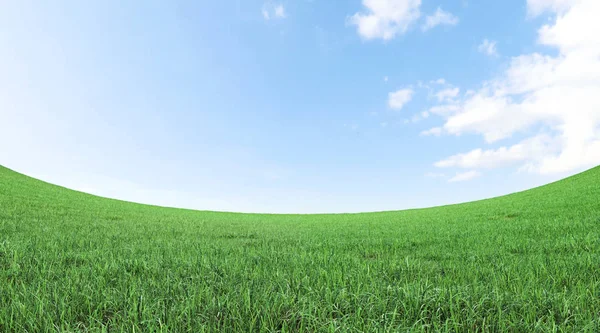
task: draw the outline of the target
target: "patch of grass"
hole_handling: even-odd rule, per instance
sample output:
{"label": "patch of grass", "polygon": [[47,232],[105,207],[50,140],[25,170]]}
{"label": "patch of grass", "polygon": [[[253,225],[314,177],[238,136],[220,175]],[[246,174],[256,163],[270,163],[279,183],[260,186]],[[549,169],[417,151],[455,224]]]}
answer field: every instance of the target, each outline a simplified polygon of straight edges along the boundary
{"label": "patch of grass", "polygon": [[106,332],[111,331],[167,331],[214,332],[218,331],[311,332],[419,331],[492,332],[600,331],[600,167],[543,187],[493,199],[451,206],[393,212],[328,215],[270,215],[205,212],[140,205],[97,197],[51,185],[0,167],[0,331],[31,332],[70,331]]}

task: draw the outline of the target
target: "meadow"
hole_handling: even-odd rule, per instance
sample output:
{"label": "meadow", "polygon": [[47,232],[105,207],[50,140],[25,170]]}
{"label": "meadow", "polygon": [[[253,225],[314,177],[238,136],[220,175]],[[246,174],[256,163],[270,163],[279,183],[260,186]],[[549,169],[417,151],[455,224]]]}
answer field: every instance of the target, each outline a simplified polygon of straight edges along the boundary
{"label": "meadow", "polygon": [[89,195],[39,181],[0,166],[0,332],[409,332],[600,332],[600,167],[545,186],[501,197],[457,205],[411,210],[375,213],[322,215],[280,215],[225,213],[166,208],[136,204]]}

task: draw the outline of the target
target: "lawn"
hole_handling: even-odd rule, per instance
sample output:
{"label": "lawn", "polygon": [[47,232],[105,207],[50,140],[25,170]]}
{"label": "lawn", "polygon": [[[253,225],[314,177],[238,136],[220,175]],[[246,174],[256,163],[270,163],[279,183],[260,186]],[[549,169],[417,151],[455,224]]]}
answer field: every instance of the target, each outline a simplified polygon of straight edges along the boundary
{"label": "lawn", "polygon": [[410,331],[495,332],[600,331],[600,166],[550,185],[506,196],[464,204],[413,210],[375,213],[326,215],[279,215],[206,212],[142,205],[98,197],[55,186],[0,167],[0,332],[88,331],[93,332],[235,332],[365,332]]}

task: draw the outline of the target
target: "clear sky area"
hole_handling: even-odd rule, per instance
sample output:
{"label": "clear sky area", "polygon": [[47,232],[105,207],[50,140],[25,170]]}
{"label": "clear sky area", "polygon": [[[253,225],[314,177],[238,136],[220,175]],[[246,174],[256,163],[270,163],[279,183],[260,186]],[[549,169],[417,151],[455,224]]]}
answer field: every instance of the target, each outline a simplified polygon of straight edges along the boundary
{"label": "clear sky area", "polygon": [[447,204],[505,194],[547,183],[600,164],[600,0],[335,0],[111,1],[7,1],[0,2],[0,164],[39,179],[90,193],[137,202],[205,210],[287,213],[347,212],[391,210]]}

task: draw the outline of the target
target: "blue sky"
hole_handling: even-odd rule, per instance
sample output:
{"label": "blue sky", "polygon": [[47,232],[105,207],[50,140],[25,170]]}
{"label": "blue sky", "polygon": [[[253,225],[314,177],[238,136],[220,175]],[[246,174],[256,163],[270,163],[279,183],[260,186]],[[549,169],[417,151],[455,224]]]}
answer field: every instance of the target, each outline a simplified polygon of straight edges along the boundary
{"label": "blue sky", "polygon": [[375,0],[331,1],[319,0],[277,1],[233,1],[57,2],[6,1],[0,4],[0,164],[60,185],[100,195],[144,203],[200,209],[252,212],[350,212],[405,209],[467,201],[513,192],[556,180],[600,163],[600,75],[599,1],[593,0],[511,0],[507,1]]}

